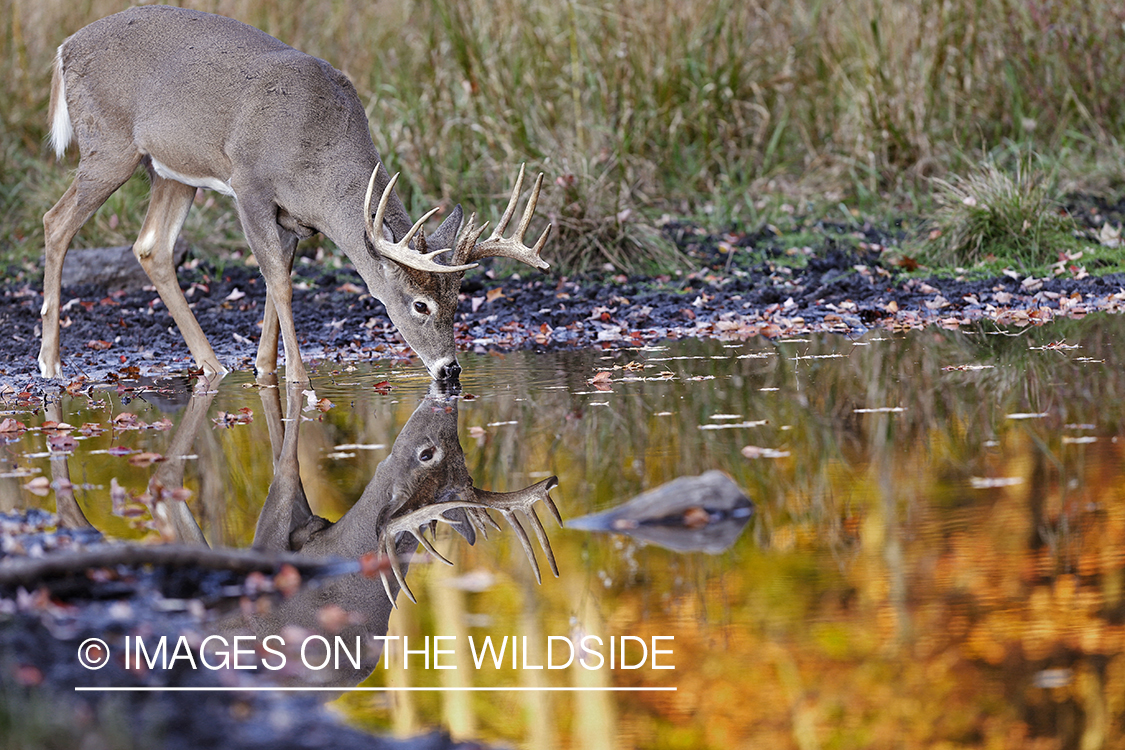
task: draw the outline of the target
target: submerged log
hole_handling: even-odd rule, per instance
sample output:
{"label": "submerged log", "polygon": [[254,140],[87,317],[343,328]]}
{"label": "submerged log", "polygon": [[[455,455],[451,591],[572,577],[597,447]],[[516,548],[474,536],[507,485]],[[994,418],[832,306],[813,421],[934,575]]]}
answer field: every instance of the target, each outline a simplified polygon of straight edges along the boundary
{"label": "submerged log", "polygon": [[753,502],[728,475],[713,469],[699,476],[681,477],[644,493],[621,505],[606,511],[570,520],[564,525],[569,528],[591,531],[619,533],[678,552],[695,551],[717,554],[732,546],[748,523],[754,511]]}

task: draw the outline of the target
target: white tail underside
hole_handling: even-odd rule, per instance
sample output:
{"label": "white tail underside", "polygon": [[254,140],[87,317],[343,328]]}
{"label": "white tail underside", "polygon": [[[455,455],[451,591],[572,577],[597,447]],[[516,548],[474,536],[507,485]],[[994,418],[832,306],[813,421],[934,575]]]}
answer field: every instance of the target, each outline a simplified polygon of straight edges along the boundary
{"label": "white tail underside", "polygon": [[52,92],[55,96],[55,109],[51,125],[50,141],[58,159],[62,158],[73,137],[73,127],[65,94],[65,80],[63,76],[61,53],[61,46],[57,52],[55,62],[56,70],[57,92]]}

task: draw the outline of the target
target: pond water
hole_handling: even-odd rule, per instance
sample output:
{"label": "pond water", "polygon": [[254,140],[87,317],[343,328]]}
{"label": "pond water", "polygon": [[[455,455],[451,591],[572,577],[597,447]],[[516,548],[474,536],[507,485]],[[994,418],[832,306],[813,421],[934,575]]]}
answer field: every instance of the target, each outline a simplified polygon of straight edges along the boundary
{"label": "pond water", "polygon": [[[314,396],[258,387],[247,373],[227,375],[213,392],[192,397],[185,384],[83,386],[46,410],[7,404],[2,414],[36,429],[46,420],[67,421],[74,431],[30,430],[2,446],[0,509],[43,507],[122,540],[203,539],[213,547],[246,547],[291,505],[267,504],[276,470],[301,479],[284,503],[306,497],[311,511],[344,529],[315,549],[346,554],[373,547],[399,498],[494,500],[467,487],[510,494],[557,476],[551,495],[565,521],[604,510],[677,478],[720,469],[753,500],[755,512],[733,543],[722,551],[675,551],[627,537],[558,527],[541,498],[536,503],[560,572],[555,579],[527,518],[542,584],[507,521],[471,546],[448,524],[439,524],[436,545],[453,567],[417,555],[405,577],[418,603],[399,593],[386,632],[411,639],[406,669],[396,640],[387,659],[360,669],[364,687],[449,688],[443,691],[352,692],[334,704],[355,725],[407,734],[440,726],[459,736],[536,748],[699,747],[1122,746],[1125,726],[1125,317],[1096,315],[1037,328],[873,332],[854,340],[832,334],[784,341],[686,341],[637,350],[464,355],[460,398],[433,393],[421,367],[321,364],[313,371]],[[323,587],[314,606],[353,624],[362,597]],[[437,460],[444,470],[399,481],[389,475],[391,449],[405,464]],[[475,664],[485,637],[519,646],[519,658]],[[167,495],[157,520],[142,496],[155,476]],[[557,669],[585,635],[588,661]],[[535,688],[473,692],[464,688]]]}

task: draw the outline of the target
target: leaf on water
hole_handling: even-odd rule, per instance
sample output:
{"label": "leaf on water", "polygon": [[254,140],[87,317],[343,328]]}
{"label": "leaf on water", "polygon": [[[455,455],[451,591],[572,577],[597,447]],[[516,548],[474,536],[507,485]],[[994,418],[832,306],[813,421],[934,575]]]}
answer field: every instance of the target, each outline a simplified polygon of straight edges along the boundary
{"label": "leaf on water", "polygon": [[158,462],[165,460],[164,456],[160,454],[146,451],[130,455],[127,461],[132,465],[140,467],[146,467]]}
{"label": "leaf on water", "polygon": [[252,414],[252,410],[248,407],[243,407],[236,413],[230,413],[223,411],[219,411],[217,416],[211,419],[215,426],[221,428],[228,428],[240,424],[247,424],[253,421]]}
{"label": "leaf on water", "polygon": [[316,404],[317,409],[322,412],[326,412],[330,410],[334,405],[327,397],[322,397]]}
{"label": "leaf on water", "polygon": [[65,432],[64,434],[57,434],[49,436],[47,440],[48,446],[51,451],[60,452],[72,452],[78,446],[78,442],[75,438]]}
{"label": "leaf on water", "polygon": [[747,420],[735,423],[725,423],[700,425],[697,429],[704,430],[716,430],[731,429],[752,428],[769,424],[769,420]]}
{"label": "leaf on water", "polygon": [[1005,415],[1007,419],[1018,420],[1039,419],[1047,417],[1049,413],[1043,412],[1039,413],[1013,413]]}
{"label": "leaf on water", "polygon": [[964,365],[953,365],[942,367],[942,371],[975,371],[987,369],[994,369],[995,365],[974,365],[966,364]]}
{"label": "leaf on water", "polygon": [[878,407],[876,408],[858,408],[853,410],[854,413],[901,413],[906,411],[906,407]]}
{"label": "leaf on water", "polygon": [[6,418],[0,421],[0,435],[7,437],[17,437],[27,430],[25,424],[12,418]]}
{"label": "leaf on water", "polygon": [[750,445],[741,448],[742,455],[749,459],[766,458],[783,458],[791,455],[791,451],[780,450]]}
{"label": "leaf on water", "polygon": [[972,488],[979,489],[994,488],[1011,486],[1023,483],[1023,477],[970,477],[970,484]]}
{"label": "leaf on water", "polygon": [[385,395],[389,394],[393,386],[386,380],[377,383],[373,386],[373,390],[380,394]]}
{"label": "leaf on water", "polygon": [[123,446],[117,446],[107,449],[106,451],[109,455],[118,456],[126,456],[134,453],[133,449]]}
{"label": "leaf on water", "polygon": [[122,412],[113,417],[112,421],[113,425],[116,430],[124,430],[139,429],[137,415],[131,412]]}
{"label": "leaf on water", "polygon": [[166,431],[171,429],[174,427],[174,423],[167,417],[163,417],[163,418],[151,424],[151,427],[159,431]]}
{"label": "leaf on water", "polygon": [[33,494],[40,496],[46,496],[50,489],[50,480],[43,476],[38,476],[23,485],[23,487]]}

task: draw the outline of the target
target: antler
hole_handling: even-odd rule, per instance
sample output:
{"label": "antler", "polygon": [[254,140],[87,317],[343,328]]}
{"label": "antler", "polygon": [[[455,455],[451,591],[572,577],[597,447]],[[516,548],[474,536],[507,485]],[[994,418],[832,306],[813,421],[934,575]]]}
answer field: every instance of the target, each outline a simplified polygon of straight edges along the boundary
{"label": "antler", "polygon": [[550,265],[539,256],[551,231],[550,223],[535,244],[530,247],[524,244],[524,236],[535,210],[544,176],[540,173],[531,192],[522,217],[514,235],[510,238],[503,237],[516,208],[524,176],[524,165],[521,165],[508,205],[496,228],[484,242],[477,242],[489,224],[486,221],[480,228],[475,228],[475,213],[471,215],[459,238],[453,259],[453,263],[471,263],[487,257],[508,257],[540,269],[547,269]]}
{"label": "antler", "polygon": [[[515,532],[534,570],[537,582],[542,583],[540,571],[531,543],[515,512],[522,511],[535,532],[538,540],[544,551],[554,576],[558,578],[559,572],[547,534],[534,509],[534,504],[541,499],[562,528],[561,516],[548,492],[559,484],[557,477],[552,476],[532,486],[513,492],[499,493],[476,489],[472,490],[482,502],[484,507],[499,511]],[[467,510],[466,514],[472,523],[488,538],[480,515],[487,519],[487,523],[495,528],[500,528],[486,512],[474,509]]]}
{"label": "antler", "polygon": [[[450,501],[430,504],[389,521],[383,530],[381,539],[377,546],[382,547],[384,553],[390,562],[390,566],[401,589],[416,604],[416,599],[406,583],[396,551],[396,538],[399,533],[408,532],[423,545],[429,553],[448,565],[454,564],[438,552],[424,534],[423,526],[434,525],[438,522],[450,524],[457,523],[445,517],[445,513],[451,510],[486,507],[479,503],[462,501]],[[379,574],[388,598],[393,607],[398,608],[390,591],[389,582],[384,571],[380,569]]]}
{"label": "antler", "polygon": [[[378,545],[389,560],[391,569],[403,592],[416,604],[416,599],[406,583],[396,551],[395,537],[402,532],[410,533],[433,556],[450,566],[454,564],[438,552],[425,534],[424,527],[430,526],[432,535],[437,522],[451,524],[458,523],[444,516],[448,511],[464,509],[471,523],[487,538],[486,525],[497,530],[501,528],[486,511],[490,508],[500,512],[516,534],[534,570],[537,582],[541,583],[541,574],[530,540],[515,512],[522,511],[531,525],[543,549],[555,577],[560,576],[548,536],[533,507],[537,501],[543,500],[561,527],[561,515],[548,493],[559,483],[557,477],[552,476],[536,484],[514,492],[500,493],[470,488],[469,492],[477,498],[478,502],[457,500],[430,504],[391,520],[384,529]],[[379,574],[389,601],[396,607],[385,572],[381,569]]]}
{"label": "antler", "polygon": [[468,270],[476,266],[475,263],[456,265],[445,265],[434,262],[433,257],[452,250],[448,248],[426,253],[424,238],[424,234],[419,234],[418,246],[416,250],[409,247],[409,243],[419,231],[426,220],[440,209],[434,208],[419,219],[400,241],[396,243],[390,242],[383,237],[382,229],[385,210],[391,194],[399,176],[398,172],[390,179],[383,192],[373,219],[370,208],[378,167],[371,174],[364,202],[364,211],[367,233],[375,250],[383,256],[401,264],[418,270],[437,273],[449,273]]}

